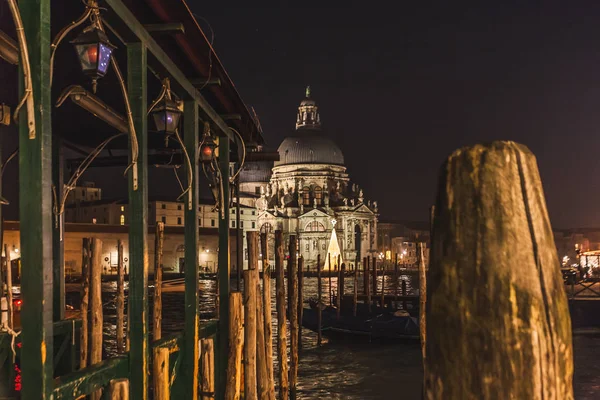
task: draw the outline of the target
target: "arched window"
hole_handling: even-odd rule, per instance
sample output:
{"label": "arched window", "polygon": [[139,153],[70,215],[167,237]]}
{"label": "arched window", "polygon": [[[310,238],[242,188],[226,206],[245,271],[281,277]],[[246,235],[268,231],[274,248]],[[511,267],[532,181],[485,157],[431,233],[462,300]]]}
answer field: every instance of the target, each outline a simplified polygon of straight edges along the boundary
{"label": "arched window", "polygon": [[262,225],[260,229],[260,233],[266,233],[268,234],[272,232],[273,231],[272,226],[271,224],[267,222]]}
{"label": "arched window", "polygon": [[302,199],[303,205],[310,205],[310,187],[306,186],[303,189],[302,195]]}
{"label": "arched window", "polygon": [[307,224],[305,228],[305,231],[310,232],[324,232],[325,230],[325,228],[323,224],[317,221],[312,221]]}
{"label": "arched window", "polygon": [[317,205],[321,205],[322,203],[323,191],[321,187],[317,186],[314,189],[314,194],[315,198],[317,201]]}

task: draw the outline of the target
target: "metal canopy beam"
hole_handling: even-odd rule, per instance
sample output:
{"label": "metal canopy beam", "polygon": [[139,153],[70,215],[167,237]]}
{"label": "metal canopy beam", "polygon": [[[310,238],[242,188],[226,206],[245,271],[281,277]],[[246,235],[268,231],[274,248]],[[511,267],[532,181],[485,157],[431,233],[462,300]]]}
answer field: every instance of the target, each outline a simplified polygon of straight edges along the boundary
{"label": "metal canopy beam", "polygon": [[116,13],[153,55],[164,67],[175,81],[186,91],[188,96],[196,101],[203,112],[214,125],[225,135],[231,140],[235,140],[235,136],[231,131],[227,125],[200,93],[196,87],[189,81],[184,74],[155,40],[134,15],[121,0],[105,0],[115,13]]}
{"label": "metal canopy beam", "polygon": [[216,85],[217,86],[221,86],[221,82],[220,78],[214,78],[214,77],[209,79],[203,78],[191,78],[189,79],[191,83],[195,86],[200,87]]}
{"label": "metal canopy beam", "polygon": [[160,24],[145,24],[143,25],[146,30],[151,33],[162,34],[168,34],[185,33],[185,29],[183,23],[164,23]]}

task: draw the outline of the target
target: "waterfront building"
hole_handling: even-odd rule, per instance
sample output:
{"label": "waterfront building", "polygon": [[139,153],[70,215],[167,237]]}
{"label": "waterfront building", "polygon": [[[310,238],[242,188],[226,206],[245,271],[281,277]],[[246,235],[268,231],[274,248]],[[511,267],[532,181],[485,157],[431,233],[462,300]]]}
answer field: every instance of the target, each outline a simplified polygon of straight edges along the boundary
{"label": "waterfront building", "polygon": [[[304,258],[305,265],[314,268],[319,254],[324,263],[331,257],[333,266],[337,265],[337,256],[350,268],[354,268],[356,259],[376,254],[378,209],[377,202],[368,200],[360,187],[352,182],[347,171],[342,150],[323,130],[318,107],[307,88],[306,95],[298,107],[295,131],[278,146],[279,160],[271,164],[267,162],[247,163],[240,176],[241,186],[240,203],[256,206],[258,217],[258,228],[263,232],[283,231],[286,250],[290,235],[296,235],[298,239],[296,252]],[[273,259],[273,243],[270,243],[269,259]],[[331,242],[332,236],[337,237],[337,246]],[[329,270],[329,265],[325,263],[324,268]]]}

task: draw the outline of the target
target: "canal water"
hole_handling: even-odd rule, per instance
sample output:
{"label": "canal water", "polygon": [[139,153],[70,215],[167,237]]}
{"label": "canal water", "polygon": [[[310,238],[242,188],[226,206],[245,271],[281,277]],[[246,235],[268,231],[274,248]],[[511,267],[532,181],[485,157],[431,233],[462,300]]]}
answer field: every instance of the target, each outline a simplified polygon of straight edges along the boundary
{"label": "canal water", "polygon": [[[316,399],[320,398],[358,400],[392,399],[419,400],[421,396],[422,369],[419,343],[390,344],[379,344],[347,342],[330,342],[324,337],[322,346],[318,347],[316,333],[303,328],[302,337],[303,350],[300,356],[298,390],[298,399]],[[574,386],[576,400],[600,399],[600,365],[597,361],[600,357],[600,336],[584,336],[574,335],[575,369]],[[115,333],[116,329],[115,282],[103,282],[105,358],[116,353]],[[184,294],[180,292],[163,293],[163,336],[182,331],[184,324]],[[199,305],[202,319],[214,318],[215,307],[216,282],[211,280],[201,280]],[[418,294],[418,275],[405,273],[398,278],[406,281],[407,295]],[[304,301],[317,297],[317,278],[304,278]],[[276,347],[277,324],[275,301],[275,280],[272,279],[273,343]],[[385,293],[394,294],[395,287],[392,276],[386,276],[385,281]],[[78,308],[79,294],[68,293],[66,302]],[[328,299],[329,287],[328,277],[322,280],[322,300]],[[346,293],[353,293],[353,278],[347,278],[344,283]],[[332,288],[337,287],[337,277],[332,277]],[[233,279],[230,284],[234,291],[237,287],[237,282]],[[578,318],[578,323],[586,324],[585,319]],[[363,285],[361,276],[358,281],[360,289]],[[379,291],[381,287],[381,276],[378,281]],[[152,301],[152,287],[148,296]],[[595,311],[600,311],[600,300]],[[274,358],[278,354],[275,347]]]}

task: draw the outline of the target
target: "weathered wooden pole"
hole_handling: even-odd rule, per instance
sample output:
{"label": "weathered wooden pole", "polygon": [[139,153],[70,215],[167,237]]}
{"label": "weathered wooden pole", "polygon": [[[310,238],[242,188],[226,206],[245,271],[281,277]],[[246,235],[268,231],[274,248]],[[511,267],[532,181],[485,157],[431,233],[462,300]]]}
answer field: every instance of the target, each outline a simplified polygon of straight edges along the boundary
{"label": "weathered wooden pole", "polygon": [[201,387],[201,400],[213,400],[215,397],[215,371],[214,367],[215,363],[214,356],[214,342],[212,338],[201,340],[201,377],[200,381]]}
{"label": "weathered wooden pole", "polygon": [[242,357],[244,337],[244,329],[243,324],[244,320],[243,313],[243,301],[241,292],[232,292],[230,295],[230,311],[229,315],[230,321],[229,327],[230,331],[230,341],[227,371],[227,380],[225,390],[225,400],[239,400],[241,395],[242,367]]}
{"label": "weathered wooden pole", "polygon": [[358,290],[358,272],[359,256],[357,256],[356,259],[355,268],[353,276],[353,316],[357,316],[357,312]]}
{"label": "weathered wooden pole", "polygon": [[256,358],[257,354],[257,297],[258,275],[258,233],[254,231],[250,231],[246,233],[247,237],[248,259],[248,269],[244,271],[244,317],[245,321],[244,328],[244,394],[246,400],[257,400],[257,362]]}
{"label": "weathered wooden pole", "polygon": [[7,245],[5,243],[4,248],[7,268],[6,269],[6,285],[7,291],[6,295],[7,299],[8,315],[8,326],[12,329],[14,329],[14,317],[13,302],[12,279],[12,269],[10,253]]}
{"label": "weathered wooden pole", "polygon": [[259,399],[274,399],[274,390],[271,397],[267,364],[268,363],[265,336],[263,306],[263,299],[261,295],[260,282],[257,278],[257,297],[256,301],[257,305],[256,310],[256,352],[257,386],[257,394]]}
{"label": "weathered wooden pole", "polygon": [[303,308],[303,271],[304,261],[303,257],[299,257],[298,262],[298,272],[297,270],[298,278],[298,302],[297,306],[298,328],[298,351],[300,352],[302,349],[302,330]]}
{"label": "weathered wooden pole", "polygon": [[[372,256],[372,263],[371,267],[372,271],[372,294],[373,296],[377,296],[378,291],[377,289],[378,283],[377,274],[378,276],[377,265],[377,261],[375,256]],[[377,300],[374,300],[375,305],[376,304]]]}
{"label": "weathered wooden pole", "polygon": [[406,298],[407,294],[407,287],[406,280],[403,279],[401,283],[402,292],[401,292],[403,297],[402,304],[404,310],[407,310],[407,302]]}
{"label": "weathered wooden pole", "polygon": [[[102,241],[96,238],[91,238],[91,259],[90,282],[90,334],[90,349],[89,364],[94,365],[102,361],[103,340],[103,320],[101,276],[102,274]],[[103,391],[99,390],[92,394],[91,399],[100,399],[102,392]]]}
{"label": "weathered wooden pole", "polygon": [[167,348],[157,347],[153,349],[153,372],[154,394],[154,400],[170,400],[170,386],[169,349]]}
{"label": "weathered wooden pole", "polygon": [[337,275],[337,280],[336,285],[337,283],[336,296],[336,318],[339,319],[340,317],[341,309],[341,305],[342,283],[341,273],[342,274],[341,268],[338,268]]}
{"label": "weathered wooden pole", "polygon": [[279,367],[278,374],[280,386],[279,391],[279,400],[287,400],[289,396],[288,375],[287,346],[286,309],[285,299],[284,270],[283,262],[284,258],[283,241],[283,234],[281,230],[275,230],[275,259],[276,281],[276,300],[278,333],[278,339],[277,343],[278,349],[278,361]]}
{"label": "weathered wooden pole", "polygon": [[317,294],[317,345],[320,346],[322,342],[322,293],[321,267],[321,257],[319,253],[317,256],[317,287],[318,285]]}
{"label": "weathered wooden pole", "polygon": [[399,275],[398,254],[399,253],[395,253],[394,270],[394,307],[397,307],[398,299],[398,295],[399,281],[398,283]]}
{"label": "weathered wooden pole", "polygon": [[117,319],[116,323],[117,329],[116,335],[117,347],[117,353],[123,353],[124,349],[124,306],[125,302],[124,289],[123,246],[123,245],[120,239],[117,242],[117,280],[116,309]]}
{"label": "weathered wooden pole", "polygon": [[82,282],[81,291],[81,318],[82,322],[80,334],[80,369],[86,368],[88,366],[89,354],[89,310],[90,285],[90,276],[92,253],[90,238],[83,238],[82,243],[82,261],[81,278]]}
{"label": "weathered wooden pole", "polygon": [[288,305],[290,317],[290,370],[289,374],[290,396],[292,400],[296,400],[296,388],[298,372],[298,317],[297,313],[298,301],[297,264],[297,239],[295,235],[290,235],[289,248],[290,261],[289,265],[291,272],[290,274],[292,282],[290,286],[291,292],[290,297],[291,303]]}
{"label": "weathered wooden pole", "polygon": [[153,340],[161,339],[162,335],[162,331],[161,327],[162,321],[162,263],[163,254],[164,232],[164,222],[156,222],[155,241],[155,258],[154,281],[153,317]]}
{"label": "weathered wooden pole", "polygon": [[346,267],[345,263],[342,263],[341,266],[341,270],[340,279],[341,283],[340,288],[341,286],[340,294],[342,299],[342,301],[345,294],[345,277]]}
{"label": "weathered wooden pole", "polygon": [[[129,400],[129,379],[114,379],[116,380],[111,380],[110,385],[110,395],[109,400]],[[155,397],[156,400],[163,400],[163,398],[159,397]]]}
{"label": "weathered wooden pole", "polygon": [[269,264],[268,241],[268,237],[267,233],[261,233],[261,249],[263,264],[263,289],[262,293],[263,299],[263,306],[264,324],[265,342],[267,362],[267,369],[269,388],[269,393],[273,392],[274,397],[274,380],[273,357],[272,328],[271,301],[271,267]]}
{"label": "weathered wooden pole", "polygon": [[385,262],[383,262],[382,265],[382,273],[381,292],[381,301],[380,299],[382,311],[385,309]]}
{"label": "weathered wooden pole", "polygon": [[368,257],[365,257],[365,267],[364,280],[365,288],[366,300],[369,314],[372,310],[371,294],[370,277],[370,257],[366,256]]}
{"label": "weathered wooden pole", "polygon": [[333,300],[332,295],[333,297],[332,290],[332,274],[333,270],[331,260],[331,254],[329,253],[327,254],[328,260],[327,258],[328,263],[328,267],[327,274],[328,272],[329,290],[329,305],[333,305]]}
{"label": "weathered wooden pole", "polygon": [[424,260],[424,247],[425,243],[418,243],[418,247],[417,249],[419,257],[419,262],[418,266],[419,270],[419,317],[420,339],[422,352],[423,364],[425,364],[426,334],[426,312],[427,284],[426,280],[427,274],[427,266]]}
{"label": "weathered wooden pole", "polygon": [[573,359],[570,316],[556,249],[535,158],[526,147],[512,142],[495,142],[458,150],[449,157],[441,172],[435,214],[434,231],[427,285],[435,290],[427,291],[427,336],[424,378],[426,399],[573,399]]}

